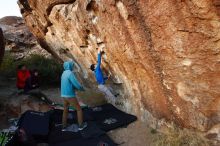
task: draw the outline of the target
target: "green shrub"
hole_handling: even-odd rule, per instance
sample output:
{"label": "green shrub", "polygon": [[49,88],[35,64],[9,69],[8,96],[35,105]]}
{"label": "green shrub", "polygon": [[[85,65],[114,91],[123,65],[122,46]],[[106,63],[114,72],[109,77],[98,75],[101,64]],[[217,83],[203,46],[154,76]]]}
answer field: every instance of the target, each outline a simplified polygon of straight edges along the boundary
{"label": "green shrub", "polygon": [[9,78],[16,77],[16,74],[17,66],[21,64],[25,64],[30,70],[37,69],[39,72],[42,86],[43,85],[58,85],[60,82],[60,78],[63,68],[62,70],[62,65],[54,59],[52,58],[45,58],[44,56],[38,55],[31,55],[31,56],[19,61],[14,61],[13,57],[8,53],[6,53],[0,68],[0,75],[4,77]]}
{"label": "green shrub", "polygon": [[11,78],[15,76],[16,74],[16,67],[17,65],[13,58],[13,56],[11,56],[9,52],[6,52],[4,56],[3,60],[0,66],[0,76],[2,77]]}

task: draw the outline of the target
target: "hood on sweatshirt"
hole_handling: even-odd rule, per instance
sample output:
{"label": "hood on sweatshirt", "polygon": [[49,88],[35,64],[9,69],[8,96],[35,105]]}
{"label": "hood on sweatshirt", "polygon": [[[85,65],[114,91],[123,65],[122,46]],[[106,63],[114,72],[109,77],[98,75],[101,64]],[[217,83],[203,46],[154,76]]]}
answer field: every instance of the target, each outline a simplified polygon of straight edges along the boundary
{"label": "hood on sweatshirt", "polygon": [[73,61],[67,61],[66,63],[65,61],[63,65],[64,69],[64,70],[68,70],[72,71],[73,69],[74,64]]}

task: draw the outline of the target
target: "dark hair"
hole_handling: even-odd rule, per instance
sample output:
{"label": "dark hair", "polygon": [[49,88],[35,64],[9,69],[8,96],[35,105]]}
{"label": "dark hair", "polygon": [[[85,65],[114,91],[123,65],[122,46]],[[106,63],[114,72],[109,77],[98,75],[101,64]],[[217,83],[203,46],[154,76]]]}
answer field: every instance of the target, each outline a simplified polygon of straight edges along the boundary
{"label": "dark hair", "polygon": [[21,69],[22,67],[27,66],[25,64],[21,64],[19,65],[18,65],[17,69]]}
{"label": "dark hair", "polygon": [[95,64],[92,64],[90,67],[90,68],[93,72],[95,69]]}

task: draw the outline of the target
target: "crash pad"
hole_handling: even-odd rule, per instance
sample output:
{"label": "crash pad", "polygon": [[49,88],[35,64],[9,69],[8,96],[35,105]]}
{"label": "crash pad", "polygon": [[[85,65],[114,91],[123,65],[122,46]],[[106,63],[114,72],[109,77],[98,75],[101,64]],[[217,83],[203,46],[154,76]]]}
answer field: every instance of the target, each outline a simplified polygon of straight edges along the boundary
{"label": "crash pad", "polygon": [[26,133],[29,137],[33,137],[33,138],[37,143],[42,142],[47,142],[49,131],[49,116],[51,116],[47,113],[32,111],[26,111],[21,117],[18,122],[18,125],[17,125],[19,129],[24,129]]}
{"label": "crash pad", "polygon": [[[55,109],[45,113],[33,111],[28,111],[23,114],[19,120],[18,125],[19,128],[24,128],[28,135],[29,135],[38,143],[42,142],[47,143],[51,146],[69,146],[67,145],[76,146],[106,146],[115,146],[115,144],[105,133],[108,131],[113,130],[120,127],[124,127],[133,122],[137,120],[137,117],[126,113],[118,109],[110,104],[103,104],[105,105],[88,108],[83,108],[84,121],[88,122],[88,127],[82,131],[73,132],[67,131],[62,131],[62,115],[63,111],[61,110]],[[70,111],[68,117],[68,124],[77,124],[77,115],[76,111]]]}
{"label": "crash pad", "polygon": [[90,115],[95,119],[93,120],[97,122],[96,123],[100,128],[101,129],[107,132],[108,131],[113,130],[120,127],[125,127],[129,124],[137,120],[137,117],[133,115],[129,114],[126,113],[118,109],[112,105],[110,104],[106,104],[104,105],[91,108]]}
{"label": "crash pad", "polygon": [[102,135],[102,136],[94,138],[84,139],[83,138],[79,139],[75,139],[67,141],[61,142],[63,143],[49,144],[49,146],[117,146],[117,144],[106,135]]}
{"label": "crash pad", "polygon": [[[57,109],[55,109],[48,112],[48,113],[50,116],[50,125],[54,127],[54,126],[62,124],[62,118],[63,110]],[[68,124],[78,123],[77,122],[77,112],[75,111],[69,111],[67,120]],[[90,111],[92,111],[88,108],[84,108],[83,111],[83,116],[85,121],[94,121],[94,118],[91,116]]]}

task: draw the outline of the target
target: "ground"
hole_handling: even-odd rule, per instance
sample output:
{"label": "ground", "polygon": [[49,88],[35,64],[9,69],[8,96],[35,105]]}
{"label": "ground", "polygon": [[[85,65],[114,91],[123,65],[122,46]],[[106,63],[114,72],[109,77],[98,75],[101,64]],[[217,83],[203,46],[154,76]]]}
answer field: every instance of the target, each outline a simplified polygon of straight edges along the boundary
{"label": "ground", "polygon": [[[114,130],[107,133],[115,142],[121,146],[168,146],[166,145],[173,146],[206,146],[211,145],[207,141],[202,135],[202,134],[195,131],[194,130],[182,129],[174,126],[170,129],[166,129],[165,135],[158,131],[149,127],[147,123],[140,120],[140,119],[135,122],[125,127]],[[50,107],[42,102],[43,101],[33,98],[26,95],[16,95],[15,79],[6,79],[0,77],[0,130],[4,129],[9,127],[8,119],[13,118],[17,118],[23,113],[27,110],[31,109],[33,110],[45,112],[51,109]],[[103,95],[95,90],[87,89],[85,92],[78,92],[79,100],[85,103],[90,106],[100,105],[106,102],[104,99]],[[57,103],[62,103],[62,98],[60,98],[60,90],[58,86],[49,86],[41,88],[42,92],[47,95],[50,99]],[[211,146],[217,146],[220,144],[218,143],[214,144]],[[47,146],[47,144],[41,144],[38,146]]]}
{"label": "ground", "polygon": [[[156,136],[157,135],[151,133],[151,128],[147,127],[145,123],[139,121],[139,120],[136,122],[131,124],[127,127],[123,128],[120,128],[116,130],[111,131],[107,134],[117,143],[122,145],[120,146],[142,146],[153,145],[153,140]],[[1,80],[0,85],[0,103],[4,103],[8,100],[13,99],[11,100],[16,100],[16,98],[21,98],[16,96],[10,97],[16,92],[15,83],[15,79],[11,79],[6,81],[5,79],[0,79]],[[78,96],[82,98],[80,99],[91,106],[100,105],[104,103],[105,101],[102,95],[96,91],[95,91],[88,89],[83,93],[78,93]],[[43,88],[42,91],[52,100],[58,103],[62,103],[62,99],[60,97],[60,91],[59,87],[52,87],[48,88]],[[31,101],[36,102],[36,104],[24,102],[22,101],[22,106],[23,110],[20,111],[23,112],[31,107],[32,108],[37,110],[38,109],[41,111],[46,111],[50,109],[46,106],[41,104],[40,101],[34,100]],[[7,115],[11,112],[7,112],[7,114],[2,110],[1,109],[0,116],[1,121],[0,119],[0,129],[3,129],[8,127],[9,126],[8,122],[7,122],[9,118],[17,118],[12,116],[17,114],[15,114]],[[25,100],[29,97],[27,97],[23,96],[21,100]]]}

